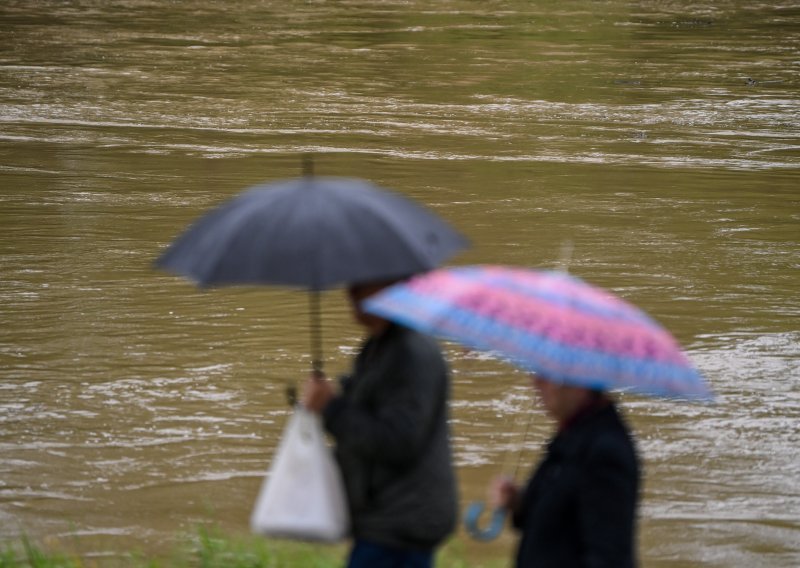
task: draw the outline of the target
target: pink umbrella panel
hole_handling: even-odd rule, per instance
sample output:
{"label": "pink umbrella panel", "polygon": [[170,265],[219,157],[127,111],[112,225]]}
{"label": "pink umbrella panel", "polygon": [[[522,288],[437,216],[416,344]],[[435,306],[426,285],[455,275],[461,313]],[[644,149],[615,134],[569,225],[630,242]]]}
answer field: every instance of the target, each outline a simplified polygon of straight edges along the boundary
{"label": "pink umbrella panel", "polygon": [[493,352],[524,369],[556,382],[604,390],[622,390],[657,396],[708,399],[712,396],[703,379],[670,333],[638,308],[609,292],[565,273],[488,265],[438,269],[394,286],[371,298],[364,304],[367,311],[429,334],[452,340],[476,349]]}

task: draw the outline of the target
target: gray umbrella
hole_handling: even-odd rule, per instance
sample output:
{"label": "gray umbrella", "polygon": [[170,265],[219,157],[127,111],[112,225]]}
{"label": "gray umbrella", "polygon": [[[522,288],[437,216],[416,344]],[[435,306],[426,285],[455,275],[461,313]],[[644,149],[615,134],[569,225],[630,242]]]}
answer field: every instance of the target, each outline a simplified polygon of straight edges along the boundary
{"label": "gray umbrella", "polygon": [[157,261],[156,266],[187,277],[202,286],[245,284],[272,284],[303,288],[311,291],[311,331],[314,369],[321,367],[318,291],[349,283],[385,280],[431,270],[469,244],[466,239],[431,211],[395,193],[360,179],[305,176],[299,178],[256,186],[215,208],[199,219],[174,241]]}

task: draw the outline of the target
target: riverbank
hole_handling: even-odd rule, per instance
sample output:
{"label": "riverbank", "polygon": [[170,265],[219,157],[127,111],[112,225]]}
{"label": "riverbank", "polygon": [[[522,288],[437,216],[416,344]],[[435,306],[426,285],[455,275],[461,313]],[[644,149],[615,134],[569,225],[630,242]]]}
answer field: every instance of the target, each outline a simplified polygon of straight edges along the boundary
{"label": "riverbank", "polygon": [[[68,541],[50,540],[43,542],[34,542],[26,538],[0,545],[0,568],[96,568],[108,566],[130,568],[187,568],[191,567],[214,568],[338,568],[342,566],[346,548],[342,545],[333,546],[272,540],[255,537],[237,537],[224,534],[214,529],[200,528],[196,534],[188,536],[168,554],[152,556],[140,551],[121,551],[117,554],[84,556],[70,546]],[[460,543],[455,540],[446,545],[437,558],[436,568],[500,568],[508,565],[504,559],[473,564],[460,549]]]}

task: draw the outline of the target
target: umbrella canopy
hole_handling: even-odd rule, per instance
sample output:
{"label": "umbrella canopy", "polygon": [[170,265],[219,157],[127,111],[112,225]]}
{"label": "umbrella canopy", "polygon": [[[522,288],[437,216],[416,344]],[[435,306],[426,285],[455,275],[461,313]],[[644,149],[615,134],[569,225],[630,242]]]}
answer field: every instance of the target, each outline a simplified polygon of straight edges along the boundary
{"label": "umbrella canopy", "polygon": [[156,261],[156,266],[186,277],[202,286],[260,284],[282,285],[310,289],[311,344],[314,369],[321,369],[321,333],[318,291],[349,283],[386,280],[430,270],[468,245],[467,240],[435,214],[414,202],[362,179],[307,176],[253,187],[205,214],[176,239]]}
{"label": "umbrella canopy", "polygon": [[555,382],[605,390],[623,389],[649,395],[707,399],[712,397],[700,374],[692,365],[670,333],[639,309],[607,291],[565,273],[496,266],[468,266],[436,270],[391,287],[368,299],[363,306],[365,310],[427,333],[451,339],[474,348],[494,352],[523,368]]}
{"label": "umbrella canopy", "polygon": [[157,266],[187,277],[202,285],[251,284],[272,284],[320,290],[355,282],[365,282],[395,278],[430,270],[467,246],[467,240],[435,214],[406,198],[360,179],[304,176],[300,178],[256,186],[216,208],[201,218],[169,246],[157,262]]}

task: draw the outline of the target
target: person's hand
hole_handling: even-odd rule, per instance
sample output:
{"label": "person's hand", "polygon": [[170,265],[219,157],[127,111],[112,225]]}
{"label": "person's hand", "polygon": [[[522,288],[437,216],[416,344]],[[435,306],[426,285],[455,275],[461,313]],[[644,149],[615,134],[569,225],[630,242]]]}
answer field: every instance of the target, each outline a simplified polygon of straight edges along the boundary
{"label": "person's hand", "polygon": [[492,508],[503,508],[511,511],[516,510],[520,496],[520,491],[518,486],[508,476],[498,476],[489,484],[489,502]]}
{"label": "person's hand", "polygon": [[317,413],[321,413],[335,394],[333,385],[325,376],[322,372],[317,371],[312,373],[305,383],[301,401],[303,406],[310,411]]}

